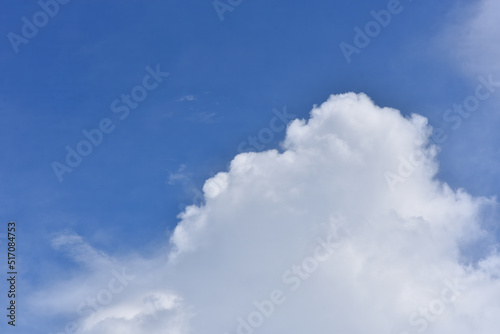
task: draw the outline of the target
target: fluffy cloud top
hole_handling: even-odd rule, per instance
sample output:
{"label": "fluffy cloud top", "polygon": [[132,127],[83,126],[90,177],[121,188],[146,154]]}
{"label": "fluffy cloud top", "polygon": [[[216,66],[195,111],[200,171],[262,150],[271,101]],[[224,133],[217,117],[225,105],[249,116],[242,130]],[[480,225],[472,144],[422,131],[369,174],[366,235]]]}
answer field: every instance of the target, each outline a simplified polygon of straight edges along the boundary
{"label": "fluffy cloud top", "polygon": [[[472,197],[463,190],[453,190],[435,178],[438,168],[435,148],[428,144],[430,129],[425,118],[415,115],[405,118],[397,110],[377,107],[366,95],[350,93],[332,96],[320,106],[313,109],[309,120],[294,120],[288,127],[282,150],[238,154],[232,161],[229,170],[207,180],[203,188],[206,201],[204,205],[187,207],[167,246],[155,256],[147,258],[139,256],[103,261],[101,268],[89,270],[85,278],[73,278],[72,283],[48,289],[45,293],[65,300],[64,310],[80,308],[74,326],[84,333],[298,333],[344,332],[349,333],[497,333],[500,326],[500,258],[496,251],[497,243],[489,237],[482,223],[482,211],[496,204],[492,199]],[[68,247],[78,244],[71,254],[77,259],[86,254],[98,257],[99,252],[80,245],[80,238],[65,236],[54,243]],[[72,292],[79,279],[102,284],[86,288],[86,296],[95,297],[97,309],[89,306],[80,289]],[[398,177],[397,186],[391,187],[387,174]],[[126,276],[126,285],[119,291],[119,275]],[[112,266],[126,266],[126,271],[110,272]],[[32,297],[33,306],[46,295]],[[74,305],[68,305],[68,293],[75,298]],[[51,312],[61,312],[54,303]]]}

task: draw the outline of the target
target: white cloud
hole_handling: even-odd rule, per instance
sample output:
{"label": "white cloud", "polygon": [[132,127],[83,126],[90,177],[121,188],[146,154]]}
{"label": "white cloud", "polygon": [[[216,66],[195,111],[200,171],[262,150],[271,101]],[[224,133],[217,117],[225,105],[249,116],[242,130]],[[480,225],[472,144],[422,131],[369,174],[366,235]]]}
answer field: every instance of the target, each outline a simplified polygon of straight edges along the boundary
{"label": "white cloud", "polygon": [[100,268],[100,267],[108,265],[114,260],[102,252],[92,247],[79,235],[66,233],[55,236],[52,240],[52,247],[63,250],[74,261],[83,264],[87,266]]}
{"label": "white cloud", "polygon": [[186,183],[190,181],[190,177],[184,172],[186,168],[185,164],[181,164],[176,173],[169,172],[168,181],[166,182],[170,185],[173,185],[180,182],[182,183]]}
{"label": "white cloud", "polygon": [[467,4],[461,3],[460,7],[457,7],[450,16],[452,20],[439,40],[443,44],[443,49],[448,51],[455,60],[457,64],[469,74],[475,77],[480,74],[485,74],[500,71],[500,36],[497,31],[500,31],[500,21],[497,16],[500,10],[500,3],[496,0],[479,0]]}
{"label": "white cloud", "polygon": [[197,100],[197,97],[194,95],[184,95],[177,99],[178,102],[189,101],[193,101]]}
{"label": "white cloud", "polygon": [[[437,165],[432,147],[427,147],[427,138],[430,132],[425,118],[417,115],[405,119],[397,110],[376,107],[367,96],[350,93],[331,97],[328,101],[312,110],[310,120],[295,120],[289,126],[282,153],[275,150],[240,154],[232,160],[230,170],[207,181],[204,187],[206,204],[187,207],[167,246],[151,258],[137,256],[114,260],[127,267],[136,278],[105,307],[94,315],[81,317],[79,321],[85,333],[237,333],[238,321],[258,321],[257,305],[267,308],[260,312],[270,314],[257,329],[246,328],[242,333],[399,333],[405,331],[409,333],[497,333],[500,323],[498,316],[500,305],[500,258],[481,223],[482,211],[495,204],[492,199],[472,197],[463,190],[454,191],[436,179]],[[410,156],[421,149],[428,153],[425,162],[394,192],[389,189],[384,177],[385,170],[397,170],[400,156]],[[474,245],[488,242],[491,250],[479,263],[467,263],[464,249],[476,249]],[[110,273],[100,269],[80,279],[100,280],[105,287]],[[320,244],[331,235],[335,243],[334,251],[326,258]],[[53,288],[51,298],[57,301],[65,295]],[[94,287],[87,287],[88,295],[97,294]],[[281,300],[271,305],[266,300]]]}

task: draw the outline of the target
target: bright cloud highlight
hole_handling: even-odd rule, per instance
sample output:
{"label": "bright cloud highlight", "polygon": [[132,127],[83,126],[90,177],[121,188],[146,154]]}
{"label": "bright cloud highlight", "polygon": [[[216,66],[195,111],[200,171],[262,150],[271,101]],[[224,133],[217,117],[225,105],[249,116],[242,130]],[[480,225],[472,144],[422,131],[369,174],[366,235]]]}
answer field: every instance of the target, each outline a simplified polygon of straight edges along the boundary
{"label": "bright cloud highlight", "polygon": [[[33,297],[30,304],[36,305],[47,296],[63,301],[64,310],[76,309],[85,298],[96,294],[94,282],[101,281],[104,289],[112,277],[111,266],[123,266],[134,279],[107,304],[75,316],[75,327],[83,333],[241,333],[396,333],[496,333],[500,327],[500,262],[496,240],[491,240],[483,223],[483,211],[495,207],[495,199],[473,197],[462,189],[454,190],[435,177],[438,170],[437,148],[428,142],[432,130],[423,116],[404,117],[398,110],[378,107],[364,94],[349,93],[332,96],[320,106],[314,107],[308,120],[296,119],[289,124],[282,149],[238,154],[232,161],[229,170],[207,180],[203,188],[206,202],[201,206],[190,206],[179,215],[180,221],[171,236],[169,243],[153,257],[132,256],[110,259],[75,236],[59,237],[53,244],[70,248],[71,257],[82,261],[82,256],[103,256],[98,268],[88,268],[72,280]],[[393,191],[386,182],[386,171],[399,169],[400,157],[417,156],[421,159],[411,175]],[[63,312],[54,302],[49,313]],[[73,306],[65,296],[72,291],[75,302]],[[84,279],[94,284],[80,285]]]}

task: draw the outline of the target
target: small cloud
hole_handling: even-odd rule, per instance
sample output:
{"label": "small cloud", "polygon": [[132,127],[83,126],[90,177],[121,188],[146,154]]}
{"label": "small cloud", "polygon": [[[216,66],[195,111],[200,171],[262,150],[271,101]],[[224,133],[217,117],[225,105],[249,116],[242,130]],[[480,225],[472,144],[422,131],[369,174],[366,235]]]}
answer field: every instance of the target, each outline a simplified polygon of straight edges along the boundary
{"label": "small cloud", "polygon": [[212,123],[216,121],[212,118],[217,114],[214,112],[211,113],[207,112],[199,112],[192,114],[188,119],[188,120],[193,122],[208,123]]}
{"label": "small cloud", "polygon": [[178,102],[189,101],[196,101],[197,99],[198,98],[194,95],[185,95],[177,99]]}
{"label": "small cloud", "polygon": [[94,248],[89,244],[79,235],[72,233],[62,233],[51,239],[52,248],[63,252],[76,262],[93,267],[101,265],[104,266],[112,262],[113,262],[112,258],[103,252]]}
{"label": "small cloud", "polygon": [[179,182],[185,183],[189,181],[190,179],[188,175],[182,172],[185,170],[186,166],[183,164],[178,168],[177,172],[173,173],[169,173],[168,181],[166,182],[170,185],[173,185]]}

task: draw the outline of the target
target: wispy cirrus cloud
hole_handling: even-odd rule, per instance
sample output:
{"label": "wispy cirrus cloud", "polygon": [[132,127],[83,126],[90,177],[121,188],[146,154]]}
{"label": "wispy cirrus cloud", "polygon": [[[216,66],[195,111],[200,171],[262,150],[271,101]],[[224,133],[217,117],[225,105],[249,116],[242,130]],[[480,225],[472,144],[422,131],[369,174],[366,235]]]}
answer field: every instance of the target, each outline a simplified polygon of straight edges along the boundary
{"label": "wispy cirrus cloud", "polygon": [[194,95],[188,94],[190,95],[184,95],[178,98],[177,100],[178,102],[191,101],[196,101],[198,96]]}
{"label": "wispy cirrus cloud", "polygon": [[498,13],[500,10],[500,3],[495,0],[479,0],[467,4],[461,3],[449,15],[448,22],[443,31],[438,37],[437,42],[447,52],[449,56],[455,60],[456,65],[467,73],[475,77],[479,74],[491,73],[492,72],[498,73],[500,70],[500,36],[497,32],[500,28],[500,22],[498,19]]}

